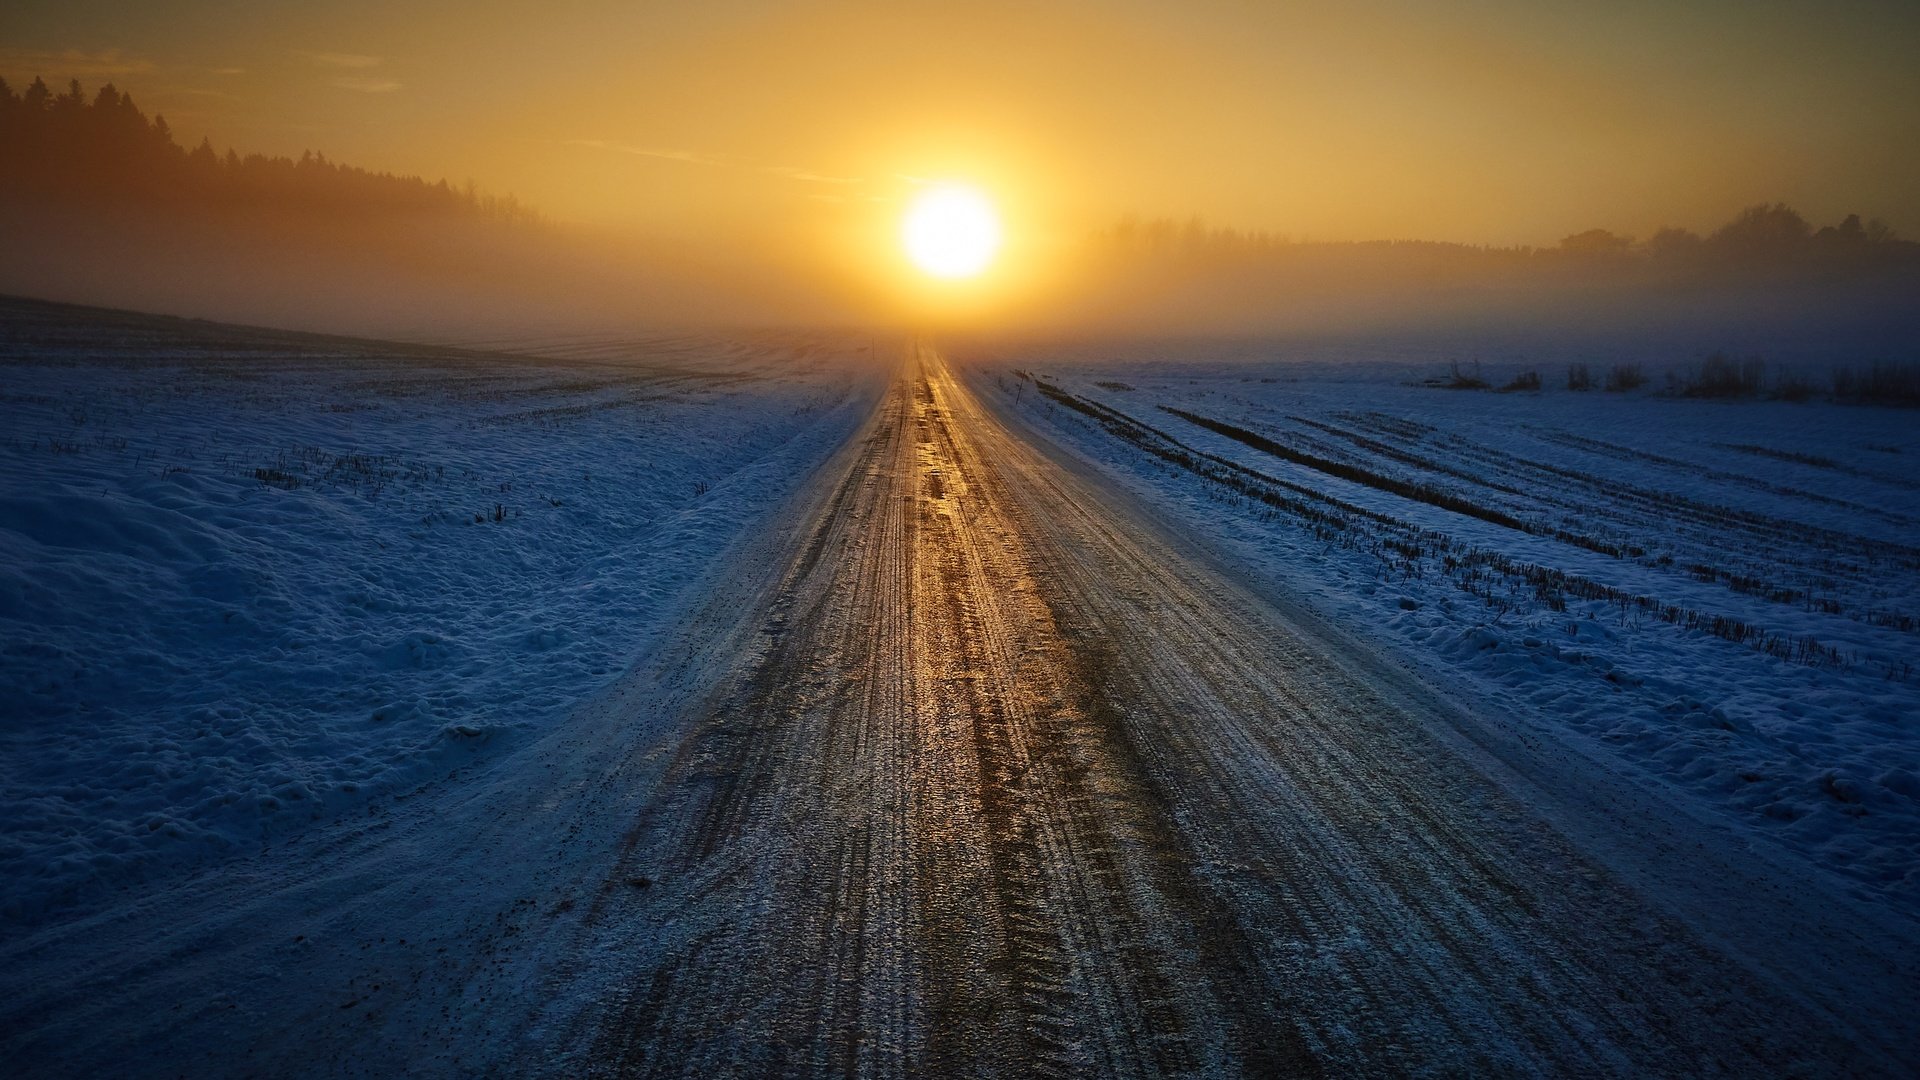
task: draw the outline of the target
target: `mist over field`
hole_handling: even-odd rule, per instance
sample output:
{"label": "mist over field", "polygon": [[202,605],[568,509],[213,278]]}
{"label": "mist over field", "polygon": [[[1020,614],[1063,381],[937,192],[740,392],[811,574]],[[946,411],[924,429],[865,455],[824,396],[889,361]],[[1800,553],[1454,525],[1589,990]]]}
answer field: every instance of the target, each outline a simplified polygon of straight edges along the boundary
{"label": "mist over field", "polygon": [[658,325],[830,322],[849,314],[803,289],[801,276],[729,253],[551,222],[529,207],[436,180],[377,174],[306,152],[298,160],[177,145],[161,117],[148,118],[110,83],[84,95],[77,83],[55,96],[39,80],[0,103],[0,218],[10,241],[0,264],[0,292],[282,326],[414,337]]}
{"label": "mist over field", "polygon": [[0,102],[0,210],[11,243],[0,261],[0,291],[77,302],[316,329],[434,338],[588,327],[937,325],[1084,337],[1489,335],[1505,340],[1651,341],[1662,338],[1688,349],[1828,346],[1882,358],[1909,357],[1920,347],[1912,299],[1920,290],[1920,248],[1874,217],[1815,224],[1782,203],[1747,206],[1704,233],[1668,226],[1639,239],[1595,227],[1531,246],[1478,246],[1402,237],[1316,243],[1186,219],[1125,217],[1058,246],[1050,275],[1021,296],[943,308],[883,294],[770,236],[759,249],[734,237],[702,245],[599,226],[558,224],[521,202],[434,180],[371,172],[309,151],[294,159],[178,145],[163,118],[147,116],[111,83],[89,93],[77,80],[58,94],[39,79]]}

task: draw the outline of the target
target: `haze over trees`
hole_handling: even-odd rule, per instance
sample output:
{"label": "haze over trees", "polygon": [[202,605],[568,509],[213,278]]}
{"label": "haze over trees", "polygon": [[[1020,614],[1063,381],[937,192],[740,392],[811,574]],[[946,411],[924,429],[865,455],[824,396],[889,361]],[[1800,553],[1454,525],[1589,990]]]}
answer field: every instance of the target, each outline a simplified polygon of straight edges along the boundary
{"label": "haze over trees", "polygon": [[1681,227],[1662,227],[1644,241],[1597,227],[1567,235],[1554,245],[1505,247],[1413,240],[1341,242],[1297,241],[1271,232],[1214,226],[1197,217],[1188,220],[1124,218],[1102,233],[1102,242],[1119,251],[1158,258],[1200,261],[1261,260],[1320,250],[1384,252],[1415,261],[1441,259],[1485,264],[1524,263],[1535,268],[1617,258],[1640,260],[1642,264],[1710,266],[1721,272],[1793,264],[1827,269],[1873,269],[1920,260],[1920,244],[1900,240],[1884,222],[1851,214],[1834,224],[1817,228],[1783,202],[1750,206],[1704,236]]}
{"label": "haze over trees", "polygon": [[1727,344],[1703,332],[1716,325],[1738,327],[1760,320],[1776,332],[1844,337],[1903,355],[1917,347],[1909,312],[1912,296],[1920,294],[1920,244],[1899,239],[1885,224],[1854,214],[1818,228],[1785,203],[1748,206],[1705,235],[1680,227],[1661,228],[1643,240],[1598,227],[1574,232],[1552,245],[1503,247],[1417,240],[1297,241],[1280,235],[1210,225],[1202,219],[1122,219],[1096,237],[1087,263],[1105,295],[1127,298],[1107,310],[1142,327],[1157,322],[1212,332],[1351,328],[1363,324],[1432,330],[1490,323],[1603,327],[1610,331],[1701,327],[1703,349]]}
{"label": "haze over trees", "polygon": [[206,138],[191,148],[180,145],[164,116],[147,116],[130,95],[110,83],[89,93],[76,79],[58,93],[37,77],[22,91],[0,81],[0,223],[10,243],[0,253],[0,293],[300,328],[408,336],[478,336],[490,329],[714,322],[767,308],[740,294],[739,274],[728,280],[686,253],[560,226],[514,199],[439,180],[370,171],[309,151],[296,159],[218,148]]}
{"label": "haze over trees", "polygon": [[[902,311],[803,260],[780,263],[764,245],[696,250],[556,225],[515,200],[438,180],[370,171],[310,151],[295,159],[178,142],[164,116],[150,116],[112,83],[89,92],[76,80],[57,92],[37,77],[22,91],[0,82],[0,220],[11,243],[0,255],[0,292],[298,327],[430,336],[512,324],[599,326],[670,323],[840,323],[901,319]],[[1534,329],[1683,332],[1701,351],[1741,346],[1720,327],[1855,344],[1875,355],[1906,359],[1920,350],[1909,308],[1920,291],[1920,247],[1859,213],[1819,227],[1783,203],[1752,205],[1705,234],[1668,226],[1643,239],[1590,227],[1549,245],[1502,247],[1416,240],[1308,242],[1189,220],[1127,218],[1084,240],[1052,282],[987,313],[997,328],[1104,333],[1288,333]]]}
{"label": "haze over trees", "polygon": [[207,138],[190,150],[178,144],[164,116],[147,117],[128,94],[107,83],[89,96],[77,79],[57,94],[38,77],[21,93],[0,81],[0,187],[10,196],[57,202],[131,201],[181,212],[237,212],[264,208],[301,214],[314,221],[399,214],[443,215],[511,222],[535,222],[539,216],[510,196],[484,195],[473,187],[377,172],[329,161],[324,154],[308,151],[298,159],[217,150]]}

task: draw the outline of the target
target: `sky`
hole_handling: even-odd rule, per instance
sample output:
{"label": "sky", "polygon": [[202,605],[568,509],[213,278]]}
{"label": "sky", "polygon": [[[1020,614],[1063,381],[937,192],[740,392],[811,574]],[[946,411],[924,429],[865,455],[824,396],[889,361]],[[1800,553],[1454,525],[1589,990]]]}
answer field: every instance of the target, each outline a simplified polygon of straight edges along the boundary
{"label": "sky", "polygon": [[462,180],[525,200],[554,218],[687,239],[779,236],[804,243],[866,245],[893,226],[902,202],[926,179],[966,179],[993,193],[1008,221],[1009,247],[1083,235],[1124,215],[1191,217],[1305,239],[1409,238],[1539,245],[1591,226],[1641,236],[1666,223],[1707,230],[1753,202],[1785,200],[1819,223],[1856,211],[1920,235],[1920,4],[1906,3],[1232,3],[830,3],[717,0],[682,5],[603,0],[393,2],[10,0],[0,9],[0,71],[17,89],[34,76],[120,84],[148,111],[164,112],[182,141],[293,155],[309,148],[363,167]]}

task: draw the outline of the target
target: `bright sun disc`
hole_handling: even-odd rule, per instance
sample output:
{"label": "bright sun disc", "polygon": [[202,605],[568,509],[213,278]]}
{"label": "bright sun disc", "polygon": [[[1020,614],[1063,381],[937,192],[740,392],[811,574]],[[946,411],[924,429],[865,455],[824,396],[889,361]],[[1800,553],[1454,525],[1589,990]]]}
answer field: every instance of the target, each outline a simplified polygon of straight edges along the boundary
{"label": "bright sun disc", "polygon": [[977,275],[989,264],[1001,243],[1001,227],[992,205],[981,193],[966,187],[942,186],[920,195],[910,206],[903,223],[903,241],[908,256],[921,270],[940,278],[963,278]]}

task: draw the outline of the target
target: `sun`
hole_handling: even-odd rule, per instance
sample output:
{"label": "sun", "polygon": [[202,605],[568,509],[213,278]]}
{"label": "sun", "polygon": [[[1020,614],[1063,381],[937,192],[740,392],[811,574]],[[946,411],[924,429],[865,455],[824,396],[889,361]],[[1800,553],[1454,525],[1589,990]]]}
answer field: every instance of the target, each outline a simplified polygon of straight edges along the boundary
{"label": "sun", "polygon": [[979,190],[959,185],[939,185],[919,195],[909,207],[902,224],[902,240],[907,255],[917,267],[936,278],[955,279],[974,277],[986,269],[999,249],[1002,239],[1001,225],[993,204]]}

